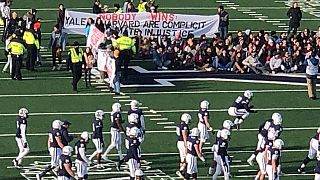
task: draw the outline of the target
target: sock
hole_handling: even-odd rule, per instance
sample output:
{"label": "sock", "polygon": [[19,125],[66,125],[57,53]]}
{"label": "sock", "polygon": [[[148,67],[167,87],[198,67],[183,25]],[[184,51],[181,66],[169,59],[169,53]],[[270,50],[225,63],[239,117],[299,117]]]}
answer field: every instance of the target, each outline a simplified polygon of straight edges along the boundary
{"label": "sock", "polygon": [[301,166],[301,168],[305,168],[305,166],[312,160],[308,157],[306,157],[303,162]]}
{"label": "sock", "polygon": [[254,180],[259,180],[259,176],[257,175],[256,175]]}
{"label": "sock", "polygon": [[253,161],[256,156],[255,154],[252,154],[248,160],[249,161]]}
{"label": "sock", "polygon": [[211,175],[214,173],[214,168],[210,167],[209,166],[208,174]]}
{"label": "sock", "polygon": [[89,158],[90,162],[97,154],[97,151],[95,151]]}

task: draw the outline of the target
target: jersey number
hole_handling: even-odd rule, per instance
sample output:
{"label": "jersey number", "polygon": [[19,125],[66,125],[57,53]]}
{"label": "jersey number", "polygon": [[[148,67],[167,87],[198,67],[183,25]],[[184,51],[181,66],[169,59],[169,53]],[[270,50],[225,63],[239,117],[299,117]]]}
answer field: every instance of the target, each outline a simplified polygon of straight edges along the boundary
{"label": "jersey number", "polygon": [[193,143],[189,142],[187,142],[187,147],[189,151],[193,151],[192,150]]}

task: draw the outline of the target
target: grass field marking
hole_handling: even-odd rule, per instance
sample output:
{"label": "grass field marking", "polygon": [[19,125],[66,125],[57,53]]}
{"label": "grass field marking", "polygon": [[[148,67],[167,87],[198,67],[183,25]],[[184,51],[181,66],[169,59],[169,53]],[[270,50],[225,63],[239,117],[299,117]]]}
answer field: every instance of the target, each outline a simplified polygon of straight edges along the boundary
{"label": "grass field marking", "polygon": [[[242,93],[246,90],[218,90],[216,91],[212,90],[208,90],[206,91],[171,91],[167,91],[149,92],[145,92],[131,93],[129,94],[136,95],[151,95],[156,94],[154,95],[165,94],[199,94],[216,93]],[[275,90],[269,89],[271,90],[251,90],[255,93],[268,93],[285,92],[307,92],[307,90],[303,89],[291,89],[293,90],[287,89],[283,89]]]}
{"label": "grass field marking", "polygon": [[[147,114],[143,116],[147,117],[161,117],[163,115],[159,114]],[[151,120],[151,119],[150,118],[150,120]]]}
{"label": "grass field marking", "polygon": [[160,125],[166,125],[175,124],[175,122],[158,122],[155,124]]}
{"label": "grass field marking", "polygon": [[129,99],[120,99],[117,101],[122,102],[131,102],[133,100]]}
{"label": "grass field marking", "polygon": [[167,118],[151,118],[148,120],[153,121],[167,121],[169,119]]}
{"label": "grass field marking", "polygon": [[70,94],[72,93],[54,94],[56,93],[52,94],[10,94],[6,95],[4,94],[0,95],[0,99],[2,97],[6,98],[11,97],[51,97],[68,96],[98,96],[113,95],[113,93],[101,93],[95,92],[97,93],[76,93]]}
{"label": "grass field marking", "polygon": [[130,96],[113,96],[113,99],[125,99],[130,98]]}
{"label": "grass field marking", "polygon": [[176,126],[164,126],[164,129],[176,129]]}
{"label": "grass field marking", "polygon": [[[319,128],[317,127],[293,127],[291,128],[284,128],[285,131],[305,130],[316,130]],[[176,131],[174,130],[154,130],[148,131],[147,129],[146,134],[151,134],[168,133],[176,133]],[[27,136],[46,136],[49,134],[47,133],[28,133]],[[240,129],[240,132],[254,131],[258,131],[258,129],[254,128],[248,128],[246,129]],[[17,134],[0,134],[0,137],[15,137],[16,135]],[[82,133],[80,132],[71,132],[70,134],[80,135]],[[166,127],[175,129],[177,127],[175,126],[164,126]],[[108,135],[111,133],[109,132],[103,132],[104,135]],[[214,131],[218,131],[220,129],[214,129]],[[235,133],[237,132],[236,130]]]}

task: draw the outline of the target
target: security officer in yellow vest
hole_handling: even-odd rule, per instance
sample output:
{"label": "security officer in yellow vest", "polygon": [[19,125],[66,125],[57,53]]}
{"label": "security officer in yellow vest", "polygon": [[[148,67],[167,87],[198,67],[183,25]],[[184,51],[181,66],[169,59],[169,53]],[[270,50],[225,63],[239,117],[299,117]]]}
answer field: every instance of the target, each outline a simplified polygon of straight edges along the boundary
{"label": "security officer in yellow vest", "polygon": [[79,46],[79,44],[76,40],[73,45],[74,47],[69,50],[69,53],[68,53],[72,68],[73,79],[72,83],[73,89],[73,91],[78,92],[77,85],[80,79],[81,79],[82,73],[82,64],[86,64],[85,63],[83,56],[83,51]]}
{"label": "security officer in yellow vest", "polygon": [[15,30],[17,31],[13,34],[13,38],[8,45],[8,51],[12,58],[12,63],[11,76],[12,80],[22,80],[21,69],[23,59],[23,55],[26,50],[24,44],[24,43],[21,38],[21,33],[19,30]]}
{"label": "security officer in yellow vest", "polygon": [[33,29],[28,29],[24,32],[23,39],[25,42],[27,51],[28,55],[27,53],[26,69],[28,70],[35,71],[34,69],[35,63],[37,59],[37,46],[39,46],[39,42],[38,41],[37,36]]}
{"label": "security officer in yellow vest", "polygon": [[139,13],[142,12],[146,12],[147,10],[147,4],[146,0],[140,0],[137,8]]}
{"label": "security officer in yellow vest", "polygon": [[131,57],[132,59],[132,54],[136,54],[136,47],[134,41],[129,37],[128,36],[128,31],[126,30],[124,30],[122,37],[118,38],[117,40],[112,43],[113,47],[119,50],[120,50],[118,65],[116,66],[121,67],[123,64],[124,68],[122,71],[122,83],[126,83],[124,82],[127,81],[128,77],[128,67]]}

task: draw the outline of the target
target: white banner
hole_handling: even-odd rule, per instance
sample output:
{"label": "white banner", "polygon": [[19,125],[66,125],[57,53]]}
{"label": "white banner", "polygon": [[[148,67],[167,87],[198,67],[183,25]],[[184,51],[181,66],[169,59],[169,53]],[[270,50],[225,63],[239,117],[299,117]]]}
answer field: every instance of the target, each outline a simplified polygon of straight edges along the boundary
{"label": "white banner", "polygon": [[130,36],[135,36],[140,30],[143,36],[154,36],[164,35],[173,36],[177,31],[181,33],[182,37],[186,37],[190,33],[194,34],[196,38],[204,34],[208,37],[212,37],[216,33],[218,32],[219,20],[219,15],[208,16],[175,14],[171,13],[124,13],[118,14],[114,13],[96,14],[87,13],[71,11],[66,10],[64,26],[65,32],[73,34],[83,34],[84,36],[85,30],[86,22],[88,18],[97,19],[95,18],[100,17],[105,24],[110,23],[113,28],[118,28],[122,33],[126,28],[128,31]]}
{"label": "white banner", "polygon": [[93,55],[96,57],[97,50],[100,44],[101,43],[103,42],[105,35],[104,37],[104,33],[103,33],[98,29],[94,26],[91,26],[89,34],[87,38],[87,41],[86,46],[91,48]]}

